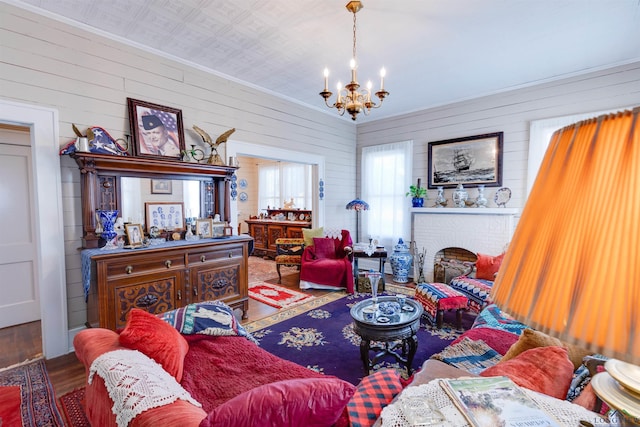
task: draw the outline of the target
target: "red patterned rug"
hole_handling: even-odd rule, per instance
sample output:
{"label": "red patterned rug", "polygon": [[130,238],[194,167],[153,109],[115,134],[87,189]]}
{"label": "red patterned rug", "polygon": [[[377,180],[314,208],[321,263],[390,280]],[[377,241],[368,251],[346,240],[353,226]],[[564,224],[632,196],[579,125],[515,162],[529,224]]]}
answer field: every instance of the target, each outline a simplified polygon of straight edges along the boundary
{"label": "red patterned rug", "polygon": [[[40,359],[35,361],[4,370],[0,372],[0,393],[7,399],[0,402],[0,426],[18,426],[31,427],[39,426],[60,427],[64,426],[62,417],[56,405],[53,387],[48,376],[44,360]],[[16,395],[16,388],[20,391]]]}
{"label": "red patterned rug", "polygon": [[266,282],[260,281],[260,282],[249,283],[249,296],[253,299],[276,308],[285,308],[308,301],[315,298],[311,295],[304,293]]}
{"label": "red patterned rug", "polygon": [[91,427],[89,422],[85,414],[85,388],[83,387],[68,393],[60,397],[60,405],[67,421],[67,425],[71,427]]}

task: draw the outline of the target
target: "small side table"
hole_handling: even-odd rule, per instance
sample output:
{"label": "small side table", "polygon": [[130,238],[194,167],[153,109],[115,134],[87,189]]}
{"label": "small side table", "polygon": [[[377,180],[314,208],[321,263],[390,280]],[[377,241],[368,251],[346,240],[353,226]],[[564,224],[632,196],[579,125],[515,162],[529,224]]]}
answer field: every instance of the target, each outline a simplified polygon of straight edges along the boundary
{"label": "small side table", "polygon": [[[375,320],[365,320],[362,309],[373,306],[373,299],[368,299],[359,302],[352,307],[350,313],[353,320],[354,332],[361,337],[360,353],[366,375],[368,375],[378,359],[386,355],[392,356],[399,362],[405,365],[410,376],[412,370],[411,366],[417,350],[418,342],[416,334],[420,326],[420,318],[423,312],[423,307],[415,300],[407,299],[405,304],[409,310],[403,310],[394,316],[386,323],[382,323]],[[395,301],[397,297],[389,296],[382,296],[378,298],[378,303]],[[375,352],[373,359],[368,358],[371,350]],[[395,341],[402,341],[398,345],[391,346]],[[375,342],[381,345],[371,345]]]}
{"label": "small side table", "polygon": [[[383,248],[377,248],[374,252],[369,255],[364,250],[358,250],[354,248],[352,253],[354,266],[354,286],[357,292],[361,292],[358,288],[358,258],[374,258],[379,260],[379,266],[378,271],[384,276],[384,265],[386,261],[387,255],[387,251]],[[383,291],[385,290],[385,283],[386,282],[382,281]]]}

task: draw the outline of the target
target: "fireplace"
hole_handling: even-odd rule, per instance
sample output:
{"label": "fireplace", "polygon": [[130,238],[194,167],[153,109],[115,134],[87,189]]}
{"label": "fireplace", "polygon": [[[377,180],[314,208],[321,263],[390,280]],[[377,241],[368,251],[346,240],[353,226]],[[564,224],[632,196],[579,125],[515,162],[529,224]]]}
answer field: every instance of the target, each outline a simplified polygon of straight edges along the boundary
{"label": "fireplace", "polygon": [[452,247],[440,249],[435,255],[434,264],[434,276],[433,281],[436,282],[448,284],[452,278],[462,275],[469,275],[473,270],[477,258],[476,254],[464,248]]}
{"label": "fireplace", "polygon": [[480,253],[491,255],[497,255],[505,251],[514,231],[518,210],[511,208],[412,208],[412,239],[417,250],[425,250],[424,276],[427,281],[434,281],[434,264],[436,260],[436,253],[444,248],[463,248],[475,254]]}

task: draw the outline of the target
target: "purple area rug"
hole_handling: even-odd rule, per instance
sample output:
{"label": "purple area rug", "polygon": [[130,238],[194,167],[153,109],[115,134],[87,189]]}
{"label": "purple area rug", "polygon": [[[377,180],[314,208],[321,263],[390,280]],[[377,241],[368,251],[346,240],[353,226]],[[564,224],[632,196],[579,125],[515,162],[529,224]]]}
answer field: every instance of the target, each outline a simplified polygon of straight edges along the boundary
{"label": "purple area rug", "polygon": [[[287,310],[282,310],[274,315],[245,325],[246,329],[259,341],[262,348],[280,357],[328,375],[333,375],[355,384],[359,383],[365,373],[359,350],[360,337],[354,333],[350,309],[356,303],[371,296],[368,294],[348,295],[342,292],[335,292]],[[418,349],[412,365],[414,372],[432,355],[439,352],[472,325],[475,314],[463,313],[463,330],[455,329],[455,311],[446,311],[444,318],[444,323],[442,329],[436,329],[423,316],[418,334]],[[389,356],[374,366],[374,370],[390,367],[400,370],[405,379],[407,376],[406,368],[400,365],[395,358]],[[412,290],[389,285],[392,295],[400,292],[412,294]]]}

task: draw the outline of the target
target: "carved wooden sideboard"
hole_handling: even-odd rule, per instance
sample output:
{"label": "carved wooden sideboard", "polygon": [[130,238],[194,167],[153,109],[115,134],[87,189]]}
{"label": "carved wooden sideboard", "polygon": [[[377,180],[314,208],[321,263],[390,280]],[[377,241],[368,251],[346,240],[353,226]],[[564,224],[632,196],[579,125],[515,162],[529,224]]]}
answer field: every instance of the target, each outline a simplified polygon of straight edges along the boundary
{"label": "carved wooden sideboard", "polygon": [[91,255],[92,271],[87,306],[87,319],[89,324],[115,330],[125,326],[128,312],[133,308],[139,308],[155,314],[181,307],[191,303],[212,300],[220,300],[232,307],[242,310],[242,318],[247,318],[248,306],[248,281],[247,258],[251,239],[247,236],[235,236],[222,239],[205,239],[176,246],[172,245],[131,250],[109,251]]}
{"label": "carved wooden sideboard", "polygon": [[254,239],[254,255],[276,257],[276,248],[275,241],[279,238],[303,238],[302,229],[311,227],[311,221],[283,221],[259,219],[245,220],[249,227],[249,233]]}
{"label": "carved wooden sideboard", "polygon": [[87,153],[75,153],[71,156],[77,161],[81,174],[83,237],[83,279],[87,301],[87,324],[113,329],[125,327],[128,312],[135,307],[157,314],[196,302],[219,299],[234,308],[241,309],[245,319],[248,311],[248,284],[247,259],[253,240],[248,236],[230,236],[220,239],[204,239],[196,241],[175,241],[138,249],[122,249],[102,251],[98,247],[101,241],[96,231],[96,210],[121,210],[123,178],[142,178],[170,180],[194,180],[199,182],[201,219],[219,214],[222,221],[230,221],[230,182],[237,167],[232,167],[144,158]]}

